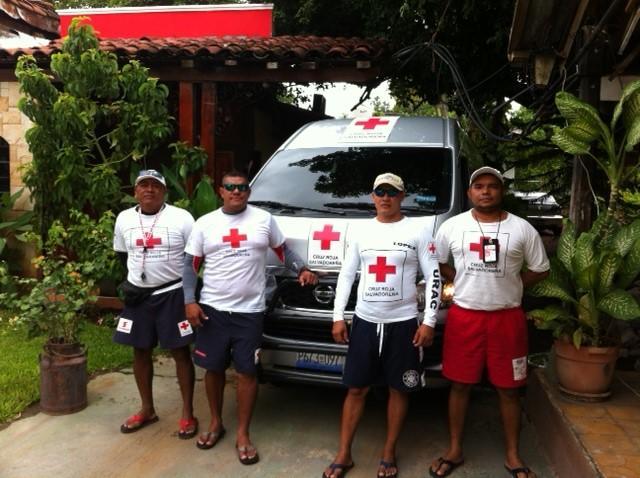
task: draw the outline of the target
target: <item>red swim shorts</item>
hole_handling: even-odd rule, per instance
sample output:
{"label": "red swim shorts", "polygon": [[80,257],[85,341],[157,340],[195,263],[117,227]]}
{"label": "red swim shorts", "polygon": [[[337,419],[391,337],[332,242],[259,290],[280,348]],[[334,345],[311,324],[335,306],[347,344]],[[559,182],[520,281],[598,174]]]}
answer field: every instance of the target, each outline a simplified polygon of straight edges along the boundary
{"label": "red swim shorts", "polygon": [[489,380],[494,386],[502,388],[515,388],[525,384],[527,373],[527,352],[528,348],[526,316],[520,307],[493,311],[480,311],[465,309],[454,304],[449,310],[445,327],[443,353],[443,375],[451,381],[470,384],[477,383],[481,380],[483,370],[486,366]]}

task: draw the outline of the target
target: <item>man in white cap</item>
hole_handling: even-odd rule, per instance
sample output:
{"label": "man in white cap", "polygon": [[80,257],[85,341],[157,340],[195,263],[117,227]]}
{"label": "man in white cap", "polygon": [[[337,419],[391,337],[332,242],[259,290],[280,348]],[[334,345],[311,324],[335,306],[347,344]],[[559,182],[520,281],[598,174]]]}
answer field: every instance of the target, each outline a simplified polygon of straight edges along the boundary
{"label": "man in white cap", "polygon": [[[421,389],[423,385],[422,348],[432,344],[440,293],[440,279],[436,253],[430,231],[422,222],[403,216],[400,206],[406,194],[402,178],[390,172],[376,176],[373,186],[372,198],[376,209],[376,217],[361,225],[348,240],[346,256],[338,280],[335,299],[332,335],[336,342],[349,344],[342,382],[348,387],[342,413],[339,450],[334,460],[324,471],[323,478],[342,478],[353,466],[351,449],[357,425],[364,409],[366,396],[371,385],[385,384],[389,389],[387,434],[377,472],[377,477],[388,478],[397,476],[396,445],[407,411],[410,392]],[[361,272],[354,318],[349,334],[344,319],[344,312],[358,268]],[[422,323],[418,317],[416,280],[419,270],[426,279],[429,300]]]}
{"label": "man in white cap", "polygon": [[[520,405],[519,388],[526,383],[527,365],[527,328],[525,315],[521,307],[523,288],[534,284],[548,276],[549,263],[539,234],[528,222],[501,209],[504,192],[503,175],[492,167],[482,167],[472,173],[467,194],[474,208],[444,222],[438,230],[436,241],[441,271],[444,278],[454,283],[454,303],[448,313],[443,346],[443,375],[452,381],[449,399],[449,425],[450,441],[448,450],[430,465],[430,475],[434,477],[446,477],[464,462],[462,447],[464,422],[472,386],[480,381],[485,368],[489,380],[497,389],[505,439],[505,468],[513,478],[532,478],[536,475],[525,465],[519,454]],[[453,268],[449,263],[449,257],[453,256]]]}
{"label": "man in white cap", "polygon": [[194,367],[191,359],[189,346],[194,340],[193,331],[185,316],[181,277],[184,258],[184,250],[194,222],[189,211],[165,204],[166,184],[165,179],[156,169],[141,170],[135,182],[134,195],[138,205],[121,212],[116,219],[114,235],[114,248],[128,270],[127,279],[121,286],[125,296],[125,307],[120,315],[114,337],[115,342],[133,347],[134,353],[133,371],[142,403],[140,410],[125,421],[121,426],[121,433],[132,433],[158,420],[152,395],[153,365],[152,350],[158,343],[162,348],[170,350],[176,364],[176,371],[182,399],[182,414],[179,424],[178,436],[185,439],[193,437],[197,433],[198,423],[193,414]]}

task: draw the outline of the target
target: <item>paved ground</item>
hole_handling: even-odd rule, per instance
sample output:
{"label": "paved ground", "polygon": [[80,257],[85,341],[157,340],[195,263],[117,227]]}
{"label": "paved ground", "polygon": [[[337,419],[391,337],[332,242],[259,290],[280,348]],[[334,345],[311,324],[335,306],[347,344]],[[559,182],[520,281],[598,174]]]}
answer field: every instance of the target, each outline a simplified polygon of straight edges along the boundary
{"label": "paved ground", "polygon": [[[160,422],[134,434],[124,435],[119,432],[119,425],[128,413],[137,410],[137,394],[132,376],[126,372],[105,374],[89,383],[89,407],[76,414],[55,417],[40,413],[18,420],[0,432],[0,477],[16,478],[63,477],[213,477],[227,478],[256,477],[318,478],[333,456],[337,437],[339,412],[344,392],[322,388],[262,385],[252,433],[263,460],[248,468],[238,463],[234,450],[235,399],[233,381],[226,387],[224,420],[229,433],[216,447],[207,451],[196,449],[194,440],[177,440],[176,433],[179,406],[176,380],[171,359],[162,359],[156,368],[156,400]],[[443,451],[446,444],[446,391],[439,390],[413,396],[409,418],[402,435],[398,460],[401,478],[425,477],[427,463]],[[502,467],[502,441],[495,394],[491,391],[481,389],[474,392],[467,430],[466,463],[451,476],[457,478],[482,478],[509,477]],[[373,399],[368,404],[354,447],[355,468],[349,473],[349,478],[372,478],[375,474],[383,434],[384,406],[382,401]],[[525,420],[522,436],[522,452],[528,463],[541,478],[554,476],[538,449],[531,425]],[[203,385],[200,379],[196,387],[196,411],[205,425],[207,416]]]}

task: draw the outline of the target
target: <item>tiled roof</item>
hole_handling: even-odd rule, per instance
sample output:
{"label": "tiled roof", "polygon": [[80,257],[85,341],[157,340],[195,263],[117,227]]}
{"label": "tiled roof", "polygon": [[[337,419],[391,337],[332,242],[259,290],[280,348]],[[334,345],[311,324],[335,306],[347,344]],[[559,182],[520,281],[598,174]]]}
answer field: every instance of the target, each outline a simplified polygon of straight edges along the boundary
{"label": "tiled roof", "polygon": [[[183,60],[194,59],[205,59],[213,62],[235,60],[239,63],[264,63],[274,61],[287,63],[320,62],[331,62],[368,60],[373,61],[379,58],[385,50],[384,40],[374,39],[342,38],[307,36],[279,36],[262,38],[234,36],[228,37],[171,38],[105,39],[100,41],[100,48],[114,53],[120,57],[134,59],[163,61],[169,59]],[[32,54],[38,59],[44,59],[59,51],[63,40],[57,39],[44,46],[34,48],[0,49],[0,63],[14,63],[21,54]]]}
{"label": "tiled roof", "polygon": [[53,2],[48,0],[0,0],[0,21],[5,23],[9,23],[8,27],[28,33],[38,33],[48,38],[58,38],[59,18],[53,7]]}

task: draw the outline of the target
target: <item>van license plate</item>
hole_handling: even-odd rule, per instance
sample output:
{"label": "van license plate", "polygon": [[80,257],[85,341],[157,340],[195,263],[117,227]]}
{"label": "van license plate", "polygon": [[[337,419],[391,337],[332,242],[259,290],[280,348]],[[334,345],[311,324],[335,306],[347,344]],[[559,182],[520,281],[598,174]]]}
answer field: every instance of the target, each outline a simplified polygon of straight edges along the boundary
{"label": "van license plate", "polygon": [[333,354],[320,353],[302,352],[297,352],[295,368],[305,369],[327,371],[341,373],[343,368],[345,360],[344,356]]}

